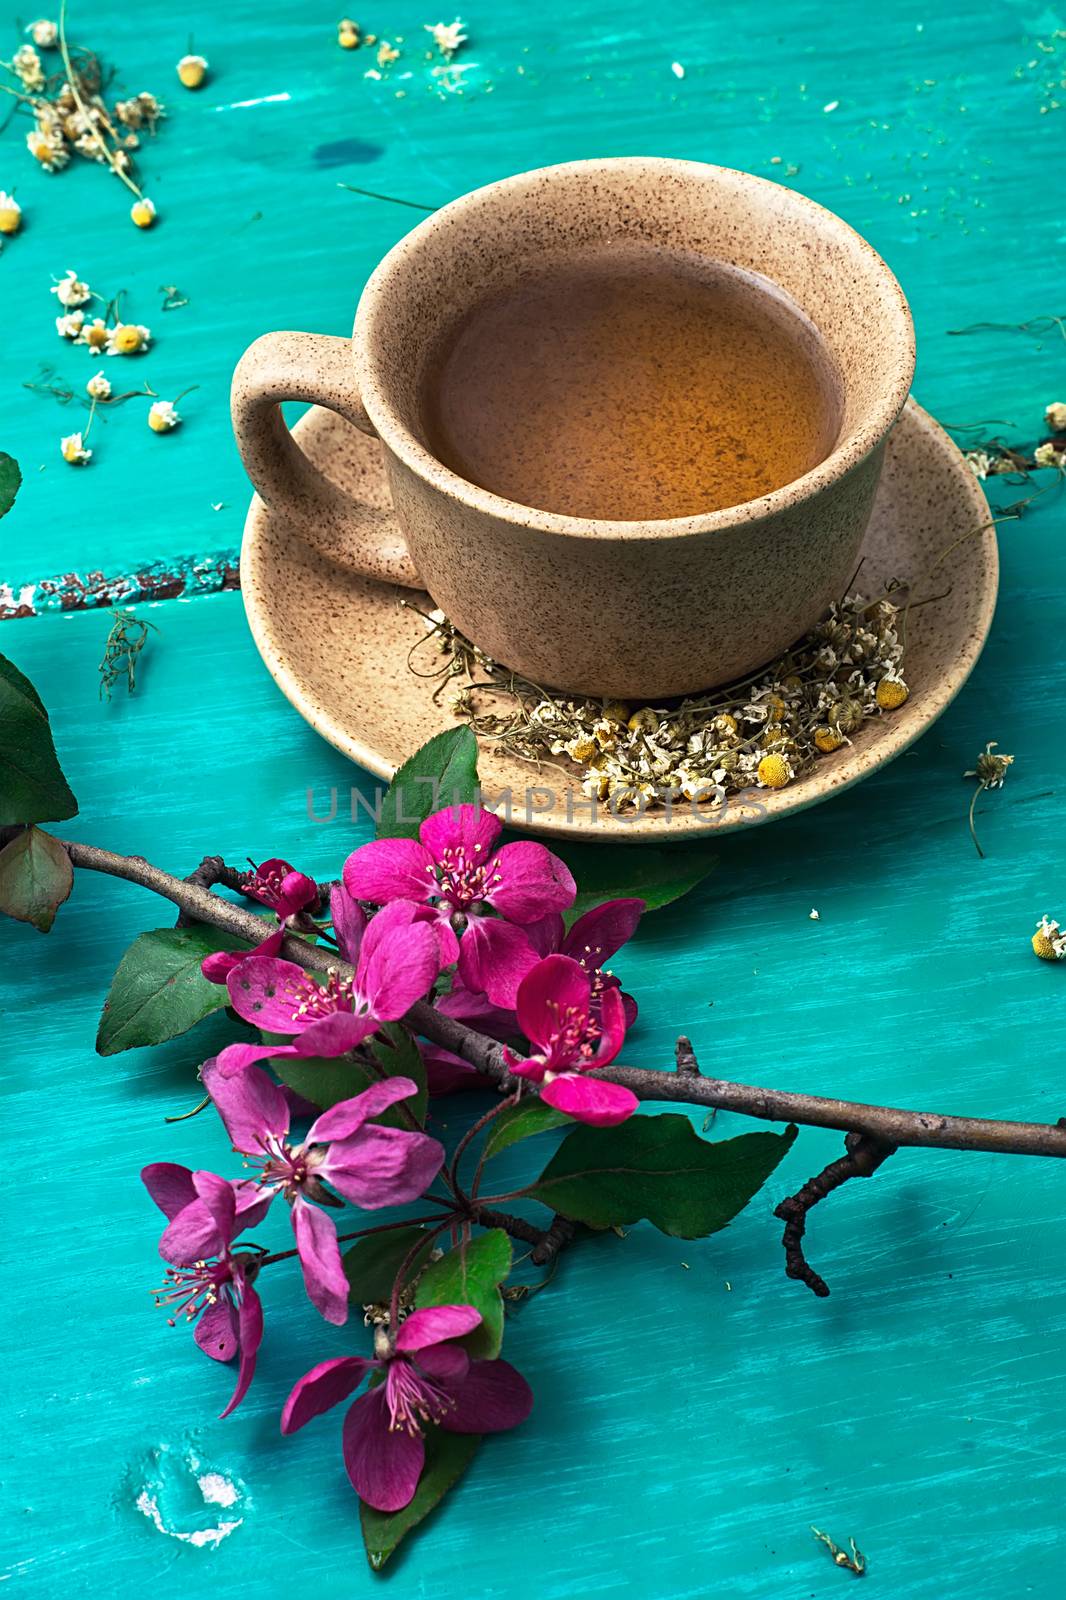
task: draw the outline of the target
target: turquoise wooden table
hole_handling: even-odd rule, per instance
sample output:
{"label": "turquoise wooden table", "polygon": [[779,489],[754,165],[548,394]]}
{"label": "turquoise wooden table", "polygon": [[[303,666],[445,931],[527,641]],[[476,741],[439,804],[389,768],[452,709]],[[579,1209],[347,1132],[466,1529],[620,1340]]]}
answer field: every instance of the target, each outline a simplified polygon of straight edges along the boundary
{"label": "turquoise wooden table", "polygon": [[[32,169],[17,118],[0,140],[0,188],[17,185],[26,227],[3,248],[4,448],[22,461],[26,484],[0,531],[0,580],[11,621],[0,643],[43,694],[82,811],[67,832],[185,873],[210,849],[235,859],[278,852],[327,877],[367,828],[308,823],[305,794],[354,777],[281,698],[255,654],[237,593],[210,593],[231,570],[249,492],[226,423],[228,375],[246,342],[275,326],[346,332],[361,282],[416,214],[338,187],[343,182],[432,206],[510,171],[589,154],[644,153],[708,159],[780,179],[840,212],[886,255],[912,301],[919,335],[918,399],[953,425],[1003,418],[1002,434],[1032,445],[1047,402],[1066,398],[1063,339],[1008,331],[951,337],[957,327],[1062,314],[1065,12],[1031,2],[912,0],[886,7],[718,4],[492,4],[472,13],[462,75],[445,80],[424,60],[426,11],[383,0],[358,20],[405,52],[381,79],[365,77],[373,55],[338,51],[329,8],[249,0],[189,12],[84,0],[69,29],[113,60],[122,90],[159,92],[171,112],[143,163],[161,223],[138,235],[121,188],[87,163],[53,178]],[[5,1409],[14,1420],[2,1482],[3,1574],[25,1595],[118,1594],[143,1586],[250,1597],[281,1586],[332,1598],[368,1595],[380,1581],[420,1595],[829,1596],[853,1582],[811,1537],[810,1523],[860,1543],[881,1594],[1061,1596],[1066,1575],[1063,1539],[1066,1189],[1058,1162],[906,1152],[814,1216],[811,1249],[835,1289],[824,1302],[784,1278],[772,1205],[838,1151],[836,1136],[806,1132],[757,1202],[725,1233],[688,1245],[641,1225],[565,1256],[555,1286],[518,1309],[508,1347],[537,1393],[531,1422],[481,1452],[466,1483],[381,1580],[365,1567],[354,1501],[330,1445],[314,1429],[282,1441],[277,1411],[295,1375],[346,1344],[306,1309],[295,1277],[272,1292],[288,1338],[265,1343],[256,1384],[240,1413],[221,1423],[219,1375],[152,1307],[158,1219],[136,1176],[148,1158],[215,1167],[226,1148],[216,1121],[163,1122],[196,1102],[195,1068],[220,1035],[213,1022],[161,1049],[99,1060],[92,1049],[100,1001],[122,950],[160,911],[138,889],[84,875],[50,937],[0,924],[7,1141]],[[711,1072],[858,1099],[1051,1121],[1066,1111],[1057,1052],[1066,970],[1032,959],[1028,938],[1040,914],[1066,912],[1062,636],[1066,582],[1063,500],[1051,492],[1001,532],[1003,591],[989,646],[966,691],[916,747],[859,789],[774,827],[723,841],[717,873],[681,904],[649,917],[617,968],[644,1004],[632,1054],[661,1065],[683,1027]],[[89,358],[56,340],[50,282],[71,267],[153,329],[155,347],[132,371],[166,398],[193,384],[179,432],[158,439],[132,404],[95,431],[92,467],[75,474],[57,452],[75,412],[23,387],[45,362],[82,384]],[[137,607],[154,625],[134,697],[97,698],[107,614],[58,604],[162,590],[179,597]],[[1007,786],[979,806],[985,861],[966,837],[964,773],[990,738],[1017,757]],[[186,95],[172,74],[190,32],[212,66],[204,91]],[[177,285],[189,304],[163,312],[160,285]]]}

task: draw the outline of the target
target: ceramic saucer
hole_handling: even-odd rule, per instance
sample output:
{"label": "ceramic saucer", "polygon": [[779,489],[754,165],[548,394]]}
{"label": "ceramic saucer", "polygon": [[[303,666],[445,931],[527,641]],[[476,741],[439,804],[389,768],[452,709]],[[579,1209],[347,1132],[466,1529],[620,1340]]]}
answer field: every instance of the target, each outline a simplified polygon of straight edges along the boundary
{"label": "ceramic saucer", "polygon": [[[998,580],[997,548],[985,498],[952,440],[911,400],[889,440],[885,465],[863,551],[860,591],[875,595],[893,578],[907,581],[914,599],[941,596],[910,611],[904,671],[911,695],[900,711],[867,721],[849,745],[826,757],[782,791],[753,790],[720,809],[694,814],[689,805],[616,816],[602,803],[592,817],[575,768],[572,785],[555,765],[539,771],[483,743],[478,766],[487,805],[510,791],[510,819],[525,831],[614,842],[665,842],[768,822],[830,797],[876,771],[912,744],[948,706],[965,682],[982,649],[992,620]],[[354,761],[385,780],[427,739],[456,723],[446,705],[433,704],[433,683],[410,673],[407,654],[427,636],[424,621],[400,600],[431,610],[429,596],[366,580],[303,541],[255,496],[243,532],[241,582],[248,619],[258,649],[283,694],[321,735]],[[328,410],[312,408],[294,428],[303,450],[332,480],[356,497],[376,523],[392,515],[379,445]]]}

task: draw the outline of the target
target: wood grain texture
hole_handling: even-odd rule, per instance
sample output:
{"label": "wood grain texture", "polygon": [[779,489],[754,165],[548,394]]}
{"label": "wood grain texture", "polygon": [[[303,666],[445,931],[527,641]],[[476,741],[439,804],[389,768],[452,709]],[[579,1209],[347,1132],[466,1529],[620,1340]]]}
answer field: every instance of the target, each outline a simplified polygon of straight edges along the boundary
{"label": "wood grain texture", "polygon": [[[366,57],[336,50],[333,15],[266,0],[172,12],[84,0],[70,32],[111,48],[126,88],[163,92],[174,113],[144,162],[162,223],[144,236],[127,223],[124,193],[93,168],[49,178],[31,171],[14,126],[0,139],[5,187],[17,182],[27,225],[0,257],[6,319],[3,447],[21,458],[28,482],[2,530],[1,579],[172,562],[236,543],[248,495],[225,420],[229,370],[246,342],[271,326],[345,332],[361,281],[414,214],[337,190],[337,179],[435,204],[502,173],[574,156],[635,151],[705,158],[788,179],[865,231],[898,272],[917,314],[920,400],[951,423],[1003,416],[1031,441],[1046,401],[1064,398],[1063,344],[1006,334],[949,339],[949,327],[1061,311],[1060,111],[1041,115],[1055,12],[990,0],[966,11],[912,0],[885,8],[723,4],[490,6],[473,15],[468,92],[442,99],[427,80],[417,8],[381,3],[362,25],[412,42],[411,80],[365,81]],[[807,1525],[857,1539],[886,1595],[924,1600],[952,1592],[1041,1599],[1062,1594],[1065,1193],[1059,1164],[906,1152],[814,1213],[809,1250],[835,1291],[824,1303],[784,1280],[772,1205],[840,1149],[835,1136],[806,1133],[757,1203],[722,1235],[686,1245],[641,1226],[565,1256],[554,1288],[521,1308],[508,1347],[538,1395],[530,1424],[486,1447],[432,1531],[397,1561],[393,1583],[420,1596],[734,1595],[779,1600],[834,1594],[844,1583]],[[146,1159],[224,1164],[225,1136],[207,1117],[168,1127],[161,1118],[196,1103],[195,1066],[222,1035],[219,1021],[163,1049],[98,1060],[91,1051],[99,1005],[123,947],[166,914],[131,888],[82,876],[47,940],[25,927],[0,927],[9,1344],[1,1383],[19,1452],[2,1485],[5,1576],[32,1597],[210,1585],[239,1600],[284,1580],[332,1600],[373,1593],[332,1417],[282,1441],[277,1410],[294,1377],[352,1340],[313,1315],[294,1276],[264,1283],[268,1331],[255,1388],[237,1417],[216,1423],[231,1381],[151,1308],[158,1217],[135,1177]],[[1042,911],[1063,915],[1064,688],[1057,666],[1066,592],[1062,505],[1051,498],[1002,532],[1003,593],[990,644],[966,692],[922,742],[881,775],[823,809],[723,844],[718,874],[683,903],[651,918],[616,967],[645,1007],[632,1045],[648,1063],[666,1062],[683,1027],[708,1070],[821,1092],[1026,1118],[1066,1115],[1057,1051],[1066,972],[1032,959],[1027,938]],[[304,727],[270,683],[248,637],[236,594],[157,604],[135,699],[98,703],[95,674],[109,623],[93,613],[13,622],[0,641],[44,695],[82,814],[67,832],[187,872],[208,848],[236,859],[278,851],[325,875],[366,832],[366,822],[309,823],[305,792],[370,784]],[[42,358],[88,378],[89,357],[58,345],[47,284],[71,265],[101,289],[130,288],[129,310],[159,335],[151,355],[122,369],[167,396],[196,381],[181,432],[156,439],[129,407],[100,430],[93,467],[75,476],[57,457],[72,414],[17,387]],[[986,862],[966,838],[964,772],[988,738],[1018,756],[1006,788],[978,806]],[[134,1502],[156,1479],[161,1521],[184,1532],[244,1517],[217,1549],[163,1535]],[[183,95],[171,73],[191,29],[214,74],[201,96]],[[235,1508],[204,1507],[194,1474],[217,1471],[242,1490]],[[190,306],[162,315],[156,285],[179,284]]]}

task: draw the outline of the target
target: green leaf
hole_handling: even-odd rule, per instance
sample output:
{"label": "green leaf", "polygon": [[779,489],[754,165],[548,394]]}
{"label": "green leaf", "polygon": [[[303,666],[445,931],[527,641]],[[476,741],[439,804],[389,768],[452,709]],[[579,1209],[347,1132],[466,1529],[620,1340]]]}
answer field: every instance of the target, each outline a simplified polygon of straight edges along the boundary
{"label": "green leaf", "polygon": [[386,1302],[390,1299],[395,1278],[404,1260],[420,1236],[425,1237],[425,1248],[418,1253],[405,1277],[405,1284],[418,1273],[433,1245],[433,1236],[422,1225],[394,1229],[359,1240],[343,1254],[342,1260],[349,1283],[350,1301],[359,1305]]}
{"label": "green leaf", "polygon": [[107,1056],[130,1048],[153,1045],[183,1033],[207,1016],[229,1004],[226,986],[211,983],[199,972],[202,958],[213,951],[252,947],[204,924],[160,929],[141,934],[127,950],[115,974],[101,1017],[96,1043],[97,1053]]}
{"label": "green leaf", "polygon": [[718,1231],[743,1209],[778,1165],[798,1132],[792,1124],[782,1133],[754,1132],[714,1143],[699,1138],[688,1118],[675,1112],[652,1116],[635,1116],[613,1128],[580,1126],[567,1136],[530,1192],[533,1197],[567,1217],[601,1229],[647,1219],[666,1234],[692,1239]]}
{"label": "green leaf", "polygon": [[64,777],[57,758],[47,713],[34,687],[7,658],[0,655],[0,825],[24,824],[69,818],[77,813],[77,803]]}
{"label": "green leaf", "polygon": [[[380,1077],[365,1061],[347,1055],[333,1059],[283,1057],[271,1058],[270,1064],[282,1082],[323,1111],[361,1093]],[[421,1055],[411,1035],[398,1023],[384,1024],[385,1037],[376,1035],[364,1045],[386,1076],[406,1076],[416,1084],[418,1092],[375,1119],[385,1125],[410,1128],[409,1115],[413,1115],[420,1125],[424,1124],[427,1101],[426,1077]],[[280,1041],[282,1036],[266,1035]]]}
{"label": "green leaf", "polygon": [[484,1147],[484,1159],[489,1160],[510,1146],[535,1134],[572,1123],[572,1119],[565,1114],[556,1110],[534,1096],[522,1099],[517,1105],[509,1106],[499,1113],[492,1123]]}
{"label": "green leaf", "polygon": [[499,1286],[510,1272],[512,1257],[511,1241],[502,1229],[492,1230],[460,1243],[428,1267],[419,1282],[415,1297],[416,1307],[462,1304],[471,1305],[481,1313],[483,1323],[462,1341],[474,1359],[495,1358],[502,1345],[504,1312]]}
{"label": "green leaf", "polygon": [[473,802],[478,795],[477,742],[469,727],[459,726],[434,736],[398,769],[383,799],[381,814],[377,827],[377,838],[417,838],[420,823],[429,815],[448,806]]}
{"label": "green leaf", "polygon": [[464,1473],[481,1442],[481,1435],[454,1434],[431,1426],[425,1433],[425,1465],[413,1498],[407,1506],[395,1513],[380,1512],[360,1502],[361,1527],[369,1564],[374,1571],[381,1571],[404,1538],[426,1518]]}
{"label": "green leaf", "polygon": [[4,452],[0,452],[0,518],[10,510],[15,499],[22,480],[20,468],[14,458]]}
{"label": "green leaf", "polygon": [[564,914],[568,925],[585,912],[606,901],[618,898],[642,898],[648,911],[653,911],[677,900],[694,888],[712,871],[717,861],[717,851],[710,845],[690,841],[682,845],[628,845],[618,848],[553,840],[550,848],[566,862],[578,883],[578,893],[574,906]]}
{"label": "green leaf", "polygon": [[0,912],[18,920],[30,923],[44,934],[51,928],[59,905],[69,897],[73,884],[73,873],[68,854],[55,838],[35,827],[29,827],[14,838],[0,851]]}

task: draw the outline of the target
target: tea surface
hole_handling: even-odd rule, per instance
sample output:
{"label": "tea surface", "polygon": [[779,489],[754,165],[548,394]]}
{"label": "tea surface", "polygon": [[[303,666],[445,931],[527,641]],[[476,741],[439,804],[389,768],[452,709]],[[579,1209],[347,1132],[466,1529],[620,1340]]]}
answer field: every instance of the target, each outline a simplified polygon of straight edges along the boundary
{"label": "tea surface", "polygon": [[422,419],[427,445],[442,462],[468,481],[528,507],[594,519],[646,520],[683,516],[735,506],[793,481],[826,457],[834,447],[839,423],[837,379],[817,332],[793,302],[767,281],[709,259],[640,245],[612,246],[550,262],[477,304],[456,324],[429,365],[422,392]]}

